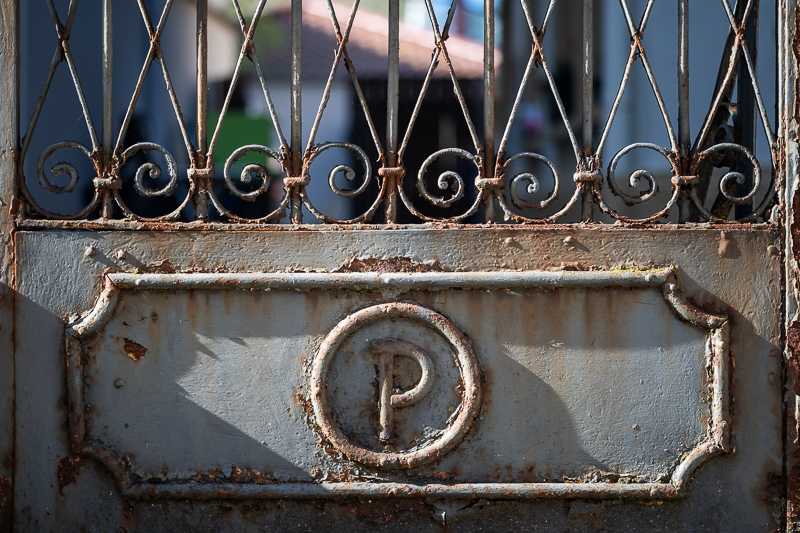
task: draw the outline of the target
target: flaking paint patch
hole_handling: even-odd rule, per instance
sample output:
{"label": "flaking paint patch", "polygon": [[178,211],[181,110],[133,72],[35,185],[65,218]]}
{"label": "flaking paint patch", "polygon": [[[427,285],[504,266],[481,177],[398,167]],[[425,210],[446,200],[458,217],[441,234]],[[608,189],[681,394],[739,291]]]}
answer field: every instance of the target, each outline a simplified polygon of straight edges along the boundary
{"label": "flaking paint patch", "polygon": [[147,351],[147,348],[136,342],[130,339],[123,338],[124,344],[124,349],[127,355],[135,361],[142,359],[145,355]]}
{"label": "flaking paint patch", "polygon": [[[795,16],[795,21],[794,36],[792,42],[792,51],[794,56],[795,64],[800,64],[800,11],[798,11]],[[800,95],[800,77],[795,79],[795,95],[794,116],[794,120],[800,122],[800,98],[797,97]]]}
{"label": "flaking paint patch", "polygon": [[[787,346],[790,352],[789,364],[794,371],[796,379],[800,375],[800,321],[795,320],[790,323],[787,328],[786,335]],[[796,380],[795,385],[795,393],[800,395],[800,383]]]}
{"label": "flaking paint patch", "polygon": [[421,263],[414,261],[408,257],[395,257],[386,259],[372,258],[361,259],[356,257],[353,257],[339,268],[335,272],[370,272],[391,273],[414,272],[441,272],[445,271],[437,261],[430,264]]}
{"label": "flaking paint patch", "polygon": [[68,455],[60,460],[59,463],[57,475],[59,490],[63,490],[64,487],[75,482],[79,472],[82,461],[81,457],[77,455]]}
{"label": "flaking paint patch", "polygon": [[0,508],[9,507],[12,501],[12,491],[13,491],[11,479],[8,478],[0,474]]}
{"label": "flaking paint patch", "polygon": [[413,514],[419,514],[426,515],[433,518],[434,508],[422,500],[384,500],[382,501],[360,501],[355,503],[350,509],[351,513],[368,522],[378,525],[401,519],[404,515]]}
{"label": "flaking paint patch", "polygon": [[258,470],[248,467],[241,468],[232,463],[230,476],[226,476],[223,471],[218,468],[212,468],[205,472],[199,472],[189,477],[188,480],[195,483],[205,484],[212,483],[231,483],[254,484],[261,485],[275,483],[279,481],[272,474],[258,471]]}

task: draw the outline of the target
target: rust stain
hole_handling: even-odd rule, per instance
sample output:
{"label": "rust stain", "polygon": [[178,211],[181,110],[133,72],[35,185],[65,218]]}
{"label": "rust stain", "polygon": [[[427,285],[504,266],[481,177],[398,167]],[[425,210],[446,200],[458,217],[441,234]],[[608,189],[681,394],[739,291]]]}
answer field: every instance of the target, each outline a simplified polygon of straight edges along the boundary
{"label": "rust stain", "polygon": [[280,482],[271,474],[262,472],[252,468],[248,467],[241,468],[232,463],[230,475],[226,475],[220,468],[212,468],[205,472],[198,472],[188,477],[186,481],[202,484],[211,484],[234,483],[264,485]]}
{"label": "rust stain", "polygon": [[176,273],[177,271],[173,264],[169,260],[164,260],[158,263],[151,265],[146,265],[138,268],[139,273]]}
{"label": "rust stain", "polygon": [[[792,49],[796,66],[800,64],[800,11],[798,11],[795,16],[795,27],[794,36],[792,42]],[[795,121],[800,121],[800,76],[795,81],[795,95],[794,118]]]}
{"label": "rust stain", "polygon": [[552,271],[592,271],[597,270],[597,267],[592,265],[587,266],[579,262],[561,262],[560,265],[554,265],[548,264],[545,270]]}
{"label": "rust stain", "polygon": [[127,355],[135,361],[142,359],[146,355],[147,348],[130,339],[123,338],[124,344],[124,349]]}
{"label": "rust stain", "polygon": [[258,484],[262,485],[278,482],[275,478],[269,474],[263,473],[254,469],[247,467],[243,470],[235,465],[231,465],[231,474],[229,477],[229,481],[237,483]]}
{"label": "rust stain", "polygon": [[134,509],[134,508],[133,504],[129,503],[127,503],[124,507],[122,513],[125,519],[131,519],[133,515]]}
{"label": "rust stain", "polygon": [[792,243],[792,248],[795,259],[797,260],[800,253],[800,193],[796,192],[795,193],[792,200],[792,221],[790,227],[790,232]]}
{"label": "rust stain", "polygon": [[313,416],[313,407],[309,399],[305,397],[302,393],[298,391],[294,397],[296,403],[300,408],[303,413],[308,416]]}
{"label": "rust stain", "polygon": [[[798,501],[798,491],[800,491],[800,449],[795,445],[790,457],[790,462],[791,466],[787,471],[786,494],[787,492],[786,505],[786,514],[789,525],[796,525],[800,516],[800,501]],[[787,531],[797,531],[797,529],[787,529]]]}
{"label": "rust stain", "polygon": [[0,474],[0,508],[9,507],[11,506],[13,490],[12,485],[11,479],[8,478]]}
{"label": "rust stain", "polygon": [[320,481],[330,483],[345,483],[374,481],[374,478],[371,478],[354,474],[348,467],[340,471],[326,470]]}
{"label": "rust stain", "polygon": [[213,483],[222,483],[227,479],[224,473],[220,469],[216,468],[210,468],[207,472],[203,473],[197,473],[187,478],[187,482],[188,481],[204,484]]}
{"label": "rust stain", "polygon": [[413,260],[407,257],[398,257],[386,259],[371,258],[361,259],[353,257],[334,272],[368,272],[391,273],[426,272],[444,272],[444,269],[437,261],[430,265],[413,261]]}
{"label": "rust stain", "polygon": [[82,461],[82,457],[75,455],[68,455],[60,460],[59,463],[57,475],[59,490],[63,490],[64,487],[73,483],[76,481]]}
{"label": "rust stain", "polygon": [[790,354],[788,361],[790,368],[794,371],[795,377],[795,383],[794,388],[796,394],[800,395],[800,321],[792,321],[788,326],[786,332],[786,341]]}
{"label": "rust stain", "polygon": [[376,501],[365,501],[356,503],[350,510],[350,512],[362,519],[375,524],[385,524],[403,515],[412,514],[420,514],[433,517],[434,509],[421,500],[396,500]]}

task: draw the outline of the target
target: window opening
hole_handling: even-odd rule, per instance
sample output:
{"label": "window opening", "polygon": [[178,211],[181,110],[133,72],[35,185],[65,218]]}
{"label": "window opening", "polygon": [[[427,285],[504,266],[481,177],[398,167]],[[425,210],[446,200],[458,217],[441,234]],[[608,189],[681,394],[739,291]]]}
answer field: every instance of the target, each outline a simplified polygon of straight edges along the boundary
{"label": "window opening", "polygon": [[22,3],[21,144],[18,181],[25,208],[23,226],[85,225],[130,228],[144,224],[229,223],[522,223],[754,223],[768,220],[774,202],[780,148],[768,88],[776,87],[776,3],[747,0],[707,2],[636,0],[404,0],[339,2],[331,0],[102,0],[100,8],[77,0],[46,0]]}

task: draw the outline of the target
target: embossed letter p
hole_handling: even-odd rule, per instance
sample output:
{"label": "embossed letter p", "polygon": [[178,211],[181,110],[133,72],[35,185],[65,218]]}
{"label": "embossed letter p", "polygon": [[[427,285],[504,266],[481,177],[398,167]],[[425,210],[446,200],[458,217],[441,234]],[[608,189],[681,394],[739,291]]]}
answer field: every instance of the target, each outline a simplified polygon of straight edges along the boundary
{"label": "embossed letter p", "polygon": [[[371,342],[369,346],[371,354],[378,357],[379,417],[380,432],[378,438],[380,442],[386,443],[390,440],[394,409],[413,405],[423,398],[431,389],[435,372],[432,361],[422,349],[411,343],[392,338],[383,338]],[[394,394],[393,388],[394,374],[394,356],[401,356],[415,360],[421,368],[421,376],[419,382],[411,389],[401,393]]]}

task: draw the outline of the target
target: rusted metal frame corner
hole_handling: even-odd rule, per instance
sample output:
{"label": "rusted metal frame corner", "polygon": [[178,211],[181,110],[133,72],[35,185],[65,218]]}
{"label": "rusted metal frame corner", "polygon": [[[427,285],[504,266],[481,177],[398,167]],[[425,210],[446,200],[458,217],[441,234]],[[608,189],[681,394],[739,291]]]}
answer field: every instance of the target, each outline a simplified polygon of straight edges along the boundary
{"label": "rusted metal frame corner", "polygon": [[706,364],[710,374],[709,389],[711,393],[711,418],[708,437],[685,456],[672,475],[671,483],[680,490],[685,489],[698,468],[707,461],[717,455],[730,452],[730,394],[729,383],[732,370],[730,363],[730,321],[727,316],[708,313],[694,306],[680,289],[676,278],[673,274],[661,288],[666,300],[679,317],[697,327],[710,330]]}
{"label": "rusted metal frame corner", "polygon": [[[729,346],[730,324],[726,316],[707,313],[693,306],[680,291],[673,267],[660,269],[562,272],[438,272],[389,274],[363,273],[212,273],[143,274],[114,272],[106,274],[103,289],[94,307],[79,320],[66,327],[67,369],[67,388],[69,404],[70,454],[94,459],[106,466],[113,476],[121,495],[130,499],[332,499],[345,497],[396,498],[440,497],[445,498],[526,499],[565,498],[624,499],[643,501],[657,501],[685,496],[692,476],[703,463],[715,456],[729,451]],[[217,483],[205,484],[193,482],[160,484],[133,482],[127,466],[118,454],[101,442],[87,441],[84,413],[82,342],[102,329],[111,318],[123,290],[282,290],[343,289],[380,290],[414,288],[428,290],[445,290],[454,288],[502,290],[524,288],[661,288],[666,301],[679,318],[709,331],[709,351],[707,364],[710,369],[711,419],[708,438],[687,454],[674,472],[670,482],[621,484],[605,483],[467,483],[451,484],[361,483],[283,483],[261,484]]]}
{"label": "rusted metal frame corner", "polygon": [[86,440],[86,432],[84,388],[85,371],[83,365],[83,349],[82,342],[104,328],[112,316],[120,297],[121,291],[106,276],[103,289],[94,307],[83,317],[73,324],[68,324],[65,330],[66,368],[66,383],[68,410],[68,433],[69,455],[73,457],[85,457],[94,459],[102,464],[111,472],[120,493],[125,495],[131,484],[128,470],[118,454],[101,443]]}

